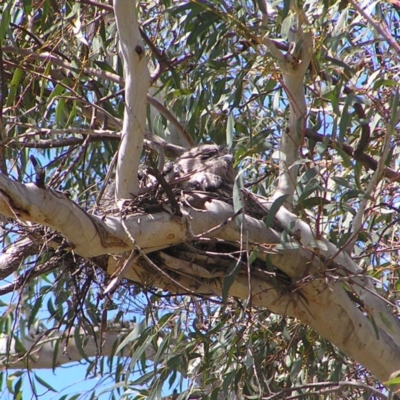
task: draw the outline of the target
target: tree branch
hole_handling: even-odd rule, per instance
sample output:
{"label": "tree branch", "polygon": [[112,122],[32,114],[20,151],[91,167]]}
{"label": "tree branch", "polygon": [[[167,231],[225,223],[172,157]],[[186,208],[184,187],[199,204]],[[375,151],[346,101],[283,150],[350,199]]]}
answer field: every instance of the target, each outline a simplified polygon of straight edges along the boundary
{"label": "tree branch", "polygon": [[279,51],[271,40],[265,37],[263,41],[268,47],[271,53],[278,61],[282,73],[285,92],[288,96],[290,111],[288,128],[282,134],[279,149],[279,176],[277,189],[274,195],[275,199],[283,195],[287,195],[286,203],[292,204],[294,194],[296,185],[299,166],[296,163],[299,157],[299,149],[303,141],[306,124],[306,116],[307,112],[304,91],[304,77],[309,65],[312,48],[312,37],[311,32],[304,33],[301,26],[301,19],[300,15],[301,11],[298,11],[296,26],[292,28],[294,37],[290,39],[289,51],[284,55]]}
{"label": "tree branch", "polygon": [[[332,262],[338,264],[341,268],[337,269],[337,273],[346,276],[350,273],[352,277],[348,281],[352,289],[363,302],[366,311],[368,315],[374,322],[378,326],[390,336],[395,339],[400,333],[400,321],[388,310],[386,302],[379,296],[372,278],[365,275],[364,271],[360,268],[344,250],[340,249],[324,238],[316,238],[314,233],[309,225],[300,219],[282,206],[275,214],[275,218],[285,227],[289,227],[294,237],[299,237],[299,241],[305,249],[314,249],[321,257],[324,264],[324,269],[329,268]],[[274,201],[267,200],[258,195],[260,203],[270,210]],[[285,269],[289,276],[293,276]]]}
{"label": "tree branch", "polygon": [[379,23],[374,21],[372,17],[354,0],[349,0],[349,1],[356,11],[364,17],[368,22],[387,42],[397,54],[398,58],[400,55],[400,47],[396,41],[387,29],[385,29],[385,25],[380,21]]}
{"label": "tree branch", "polygon": [[[22,332],[21,343],[27,351],[23,352],[19,349],[15,340],[4,337],[0,337],[0,361],[1,365],[0,369],[14,368],[18,369],[33,368],[53,368],[70,362],[82,360],[82,355],[75,342],[75,328],[70,329],[68,337],[67,332],[60,333],[55,330],[33,334],[27,332],[26,326],[22,323],[20,327]],[[135,328],[136,324],[132,323],[130,324],[124,324],[110,325],[106,331],[100,333],[100,327],[95,328],[95,335],[81,330],[82,346],[87,357],[99,356],[99,337],[103,339],[101,346],[101,351],[102,355],[110,356],[114,354],[117,344],[121,342],[125,336]],[[64,339],[67,341],[68,345],[66,351],[61,350],[62,346],[57,346],[57,342]],[[150,346],[147,351],[149,358],[154,357],[155,352]],[[125,347],[121,355],[128,356],[129,349]]]}
{"label": "tree branch", "polygon": [[[3,47],[3,52],[8,53],[18,54],[29,60],[34,60],[50,62],[54,65],[61,67],[69,71],[81,74],[82,72],[89,77],[96,77],[101,80],[108,80],[118,84],[123,87],[124,85],[124,78],[111,72],[101,70],[94,68],[82,66],[81,70],[67,61],[62,60],[49,53],[39,53],[24,49],[8,46]],[[188,143],[192,143],[192,140],[182,125],[172,113],[161,103],[155,99],[149,94],[147,92],[146,97],[147,102],[157,109],[174,127],[182,136],[183,139]],[[116,124],[111,128],[120,129],[119,124]]]}
{"label": "tree branch", "polygon": [[358,237],[358,234],[361,229],[365,218],[365,214],[368,204],[370,204],[373,193],[379,183],[384,170],[384,168],[390,149],[391,140],[392,136],[392,132],[391,127],[387,126],[386,132],[383,143],[380,157],[378,163],[377,168],[371,178],[364,192],[363,197],[360,202],[357,212],[352,222],[351,229],[351,234],[350,238],[344,247],[344,248],[350,255],[353,250]]}
{"label": "tree branch", "polygon": [[[357,291],[356,277],[351,273],[356,266],[349,256],[343,252],[332,255],[333,247],[316,249],[311,243],[307,242],[310,229],[306,224],[296,220],[295,230],[300,229],[300,244],[294,237],[291,242],[282,243],[280,233],[266,227],[264,222],[245,215],[244,224],[249,244],[260,249],[259,257],[264,260],[268,257],[274,266],[288,275],[297,286],[296,293],[278,291],[268,275],[261,271],[253,275],[250,287],[247,274],[239,275],[231,287],[229,294],[245,299],[249,298],[249,287],[252,288],[252,305],[270,309],[277,314],[293,316],[308,324],[323,336],[366,367],[382,381],[386,381],[392,372],[400,369],[400,345],[393,339],[398,333],[398,327],[391,322],[391,315],[386,308],[376,308],[375,294],[364,298],[365,308],[374,307],[374,324],[367,318],[350,299],[341,285],[340,279],[344,279]],[[114,256],[133,249],[134,245],[127,235],[118,217],[107,216],[104,221],[100,218],[88,215],[65,196],[50,190],[39,189],[32,184],[22,185],[0,175],[0,212],[21,222],[29,221],[48,226],[64,234],[76,254],[88,258],[105,256],[104,270],[111,276],[120,267]],[[205,203],[202,210],[181,206],[184,218],[180,220],[166,212],[149,215],[139,214],[128,216],[124,223],[134,241],[146,254],[187,241],[194,235],[197,241],[201,237],[217,238],[239,246],[243,234],[231,217],[234,213],[232,206],[216,199]],[[137,263],[125,273],[124,278],[146,285],[156,286],[177,293],[183,291],[174,283],[142,263]],[[182,287],[196,288],[196,293],[218,295],[222,294],[223,280],[184,276],[188,270],[174,277]],[[350,272],[342,278],[324,270],[333,264],[338,270],[347,268]],[[290,225],[291,214],[282,208],[278,213],[284,213],[281,219]],[[324,251],[334,264],[324,261]],[[276,245],[285,246],[283,250],[275,250]],[[304,277],[304,271],[309,271],[312,276]],[[165,264],[161,260],[160,269]],[[315,256],[321,253],[321,259]]]}
{"label": "tree branch", "polygon": [[[378,167],[378,161],[371,156],[362,152],[356,159],[359,162],[367,168],[375,171]],[[349,145],[345,143],[341,144],[329,139],[326,145],[333,149],[340,147],[347,155],[353,156],[355,150]],[[383,171],[383,175],[388,179],[393,182],[400,182],[400,173],[396,171],[391,168],[386,167]],[[306,129],[306,137],[314,141],[322,143],[326,140],[325,136],[314,131],[310,129]]]}
{"label": "tree branch", "polygon": [[123,60],[125,85],[125,105],[124,118],[116,172],[116,200],[123,199],[128,199],[139,192],[138,172],[144,137],[146,114],[146,99],[147,91],[150,86],[150,74],[147,65],[148,61],[140,34],[136,13],[136,1],[122,0],[114,0],[114,8],[120,43],[120,48]]}
{"label": "tree branch", "polygon": [[[4,249],[0,255],[0,280],[5,278],[17,270],[22,264],[22,262],[25,258],[38,253],[39,245],[27,237],[22,239],[17,241],[11,245]],[[0,295],[2,294],[0,287]]]}

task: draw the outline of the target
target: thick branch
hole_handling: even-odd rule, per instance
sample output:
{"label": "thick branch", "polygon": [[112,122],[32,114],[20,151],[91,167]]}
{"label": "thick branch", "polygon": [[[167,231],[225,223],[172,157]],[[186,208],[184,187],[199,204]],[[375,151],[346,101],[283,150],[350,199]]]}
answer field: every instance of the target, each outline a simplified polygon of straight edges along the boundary
{"label": "thick branch", "polygon": [[38,244],[29,239],[30,238],[25,238],[9,246],[3,250],[0,256],[0,279],[4,279],[12,273],[16,271],[21,265],[23,260],[27,257],[31,255],[37,254],[38,250]]}
{"label": "thick branch", "polygon": [[137,176],[143,144],[145,128],[146,112],[146,99],[147,91],[150,86],[150,74],[147,65],[148,62],[139,30],[136,14],[136,2],[127,0],[114,0],[114,7],[120,42],[120,48],[124,63],[125,93],[125,106],[123,128],[121,134],[122,138],[118,156],[118,161],[116,175],[116,199],[128,199],[137,194],[139,189],[139,184]]}
{"label": "thick branch", "polygon": [[[82,355],[75,342],[75,330],[73,327],[68,333],[68,338],[66,332],[61,333],[56,330],[32,335],[29,334],[24,326],[19,327],[22,332],[21,343],[24,347],[26,352],[21,351],[14,340],[7,337],[0,337],[0,357],[1,369],[10,368],[20,369],[31,368],[53,368],[71,362],[82,361]],[[83,331],[81,334],[84,353],[87,357],[104,356],[111,356],[114,352],[119,342],[129,333],[134,329],[136,324],[130,324],[110,326],[106,331],[101,333],[99,328],[95,327],[91,335]],[[63,343],[63,339],[69,345],[63,350],[63,345],[57,346],[57,341]],[[151,358],[155,353],[153,349],[149,347],[147,355]],[[130,348],[124,347],[125,352],[120,355],[128,356],[127,352]],[[100,338],[103,340],[100,344]]]}
{"label": "thick branch", "polygon": [[298,17],[297,25],[294,29],[294,37],[291,42],[291,51],[284,55],[278,50],[273,42],[269,38],[264,38],[264,42],[268,47],[271,53],[278,61],[282,73],[284,86],[285,91],[288,97],[290,109],[289,122],[287,129],[282,133],[279,150],[280,154],[279,161],[279,177],[277,190],[274,197],[277,198],[283,195],[287,195],[287,203],[291,204],[295,190],[299,166],[296,163],[299,157],[299,149],[302,143],[304,137],[306,125],[306,116],[307,112],[304,91],[304,85],[303,80],[309,64],[312,47],[312,37],[311,32],[304,33],[301,26],[300,17]]}
{"label": "thick branch", "polygon": [[84,257],[91,257],[108,252],[120,253],[128,249],[123,240],[129,241],[124,233],[114,231],[98,218],[88,214],[74,203],[64,194],[51,190],[41,189],[33,184],[23,185],[13,181],[0,174],[0,213],[21,223],[32,222],[47,226],[62,233],[67,239],[72,249]]}
{"label": "thick branch", "polygon": [[[295,225],[295,229],[301,229],[299,248],[293,248],[289,242],[286,250],[274,250],[276,245],[280,243],[280,234],[271,229],[267,229],[263,222],[247,216],[244,219],[244,228],[250,244],[256,245],[266,252],[259,257],[265,257],[267,252],[273,265],[284,272],[299,284],[295,295],[278,293],[267,279],[261,279],[261,275],[252,277],[252,304],[270,309],[274,312],[295,317],[306,323],[349,355],[362,364],[384,382],[392,372],[400,369],[400,347],[394,338],[400,337],[397,326],[390,324],[379,324],[377,319],[373,323],[353,304],[335,277],[331,277],[324,272],[325,265],[316,257],[317,251],[307,240],[307,229],[302,225]],[[0,175],[0,212],[21,222],[30,221],[49,226],[63,233],[79,255],[86,257],[112,253],[120,254],[135,247],[134,243],[128,238],[119,218],[109,216],[104,220],[87,214],[63,195],[47,190],[40,189],[31,184],[26,186],[11,181]],[[215,237],[239,245],[242,235],[232,217],[234,213],[232,207],[220,201],[215,200],[205,203],[205,210],[181,207],[186,217],[180,220],[166,212],[150,215],[141,214],[127,217],[125,224],[136,244],[147,253],[163,248],[201,237]],[[176,292],[182,292],[182,287],[198,293],[220,295],[222,288],[219,279],[210,280],[199,277],[179,277],[180,288],[158,270],[149,275],[150,266],[137,264],[125,277],[149,285],[157,286]],[[248,276],[240,276],[232,286],[230,294],[247,299],[249,295]],[[343,269],[351,267],[352,259],[340,251],[337,256],[332,258]],[[110,256],[105,268],[110,275],[117,267]],[[390,321],[387,310],[379,310],[383,319]],[[315,275],[302,282],[306,270]],[[365,299],[366,307],[376,305],[369,299]],[[297,291],[302,294],[298,298]]]}
{"label": "thick branch", "polygon": [[[338,248],[323,237],[317,239],[314,233],[309,225],[283,207],[282,206],[275,216],[283,226],[289,227],[294,236],[298,238],[304,248],[311,249],[319,254],[324,262],[324,269],[334,265],[339,267],[337,273],[341,275],[347,276],[351,273],[351,279],[347,280],[350,286],[363,302],[368,315],[374,322],[378,326],[385,331],[396,340],[400,335],[400,323],[398,319],[393,316],[387,307],[386,301],[381,298],[375,288],[373,280],[371,277],[365,275],[364,271],[360,268],[344,250]],[[260,202],[269,210],[273,203],[260,197]],[[314,273],[321,271],[319,266]]]}

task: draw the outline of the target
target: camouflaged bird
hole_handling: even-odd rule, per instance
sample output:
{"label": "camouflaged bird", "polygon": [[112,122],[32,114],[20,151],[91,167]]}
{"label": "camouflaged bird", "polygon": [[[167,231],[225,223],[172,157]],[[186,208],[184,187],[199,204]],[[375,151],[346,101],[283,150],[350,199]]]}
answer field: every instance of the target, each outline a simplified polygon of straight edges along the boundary
{"label": "camouflaged bird", "polygon": [[[233,156],[229,154],[226,148],[211,144],[213,145],[202,145],[185,152],[173,162],[166,164],[162,172],[165,180],[173,186],[186,190],[195,190],[209,192],[216,192],[225,196],[231,197],[235,174],[233,167]],[[140,169],[139,174],[139,178],[141,182],[142,188],[148,188],[158,184],[157,179],[146,172],[146,167]],[[108,185],[103,199],[109,200],[113,199],[115,194],[115,182],[113,181]]]}
{"label": "camouflaged bird", "polygon": [[183,181],[179,186],[185,189],[199,190],[213,192],[217,191],[221,189],[228,190],[232,188],[235,177],[233,166],[233,156],[227,153],[226,148],[215,145],[203,145],[192,149],[184,153],[173,162],[168,164],[164,169],[163,173],[167,181],[172,182],[187,177],[188,179]]}

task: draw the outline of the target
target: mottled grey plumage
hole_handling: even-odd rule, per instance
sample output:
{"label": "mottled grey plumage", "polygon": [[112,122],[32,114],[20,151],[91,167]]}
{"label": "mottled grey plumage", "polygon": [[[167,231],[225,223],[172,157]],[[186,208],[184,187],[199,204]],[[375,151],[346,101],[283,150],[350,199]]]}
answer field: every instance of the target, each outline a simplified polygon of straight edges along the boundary
{"label": "mottled grey plumage", "polygon": [[[213,192],[217,192],[230,196],[232,193],[232,189],[235,177],[233,166],[233,157],[229,154],[225,148],[215,145],[204,145],[194,148],[184,153],[173,162],[168,163],[165,167],[162,173],[167,182],[186,190],[197,190]],[[143,179],[144,187],[150,187],[157,183],[157,179],[152,176],[147,175],[145,168],[141,172]],[[115,183],[111,182],[107,187],[104,198],[113,200],[115,191]]]}
{"label": "mottled grey plumage", "polygon": [[235,175],[233,167],[233,157],[229,154],[225,148],[215,145],[203,145],[187,151],[183,154],[165,169],[165,173],[167,181],[172,181],[184,177],[188,177],[188,180],[183,182],[181,186],[188,189],[195,189],[207,191],[215,191],[221,188],[230,189],[234,182]]}

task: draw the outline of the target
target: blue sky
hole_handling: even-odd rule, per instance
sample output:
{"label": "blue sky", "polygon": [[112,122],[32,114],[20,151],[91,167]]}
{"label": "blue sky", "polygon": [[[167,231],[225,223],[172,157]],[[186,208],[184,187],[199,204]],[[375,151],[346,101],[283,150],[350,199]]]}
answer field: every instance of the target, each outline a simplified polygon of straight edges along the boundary
{"label": "blue sky", "polygon": [[[0,391],[0,400],[14,399],[13,395],[9,393],[6,384],[7,379],[11,379],[16,373],[13,383],[13,387],[22,376],[22,400],[30,399],[53,400],[57,400],[67,395],[69,400],[74,395],[78,395],[80,399],[89,399],[94,388],[97,395],[115,386],[114,375],[105,379],[104,376],[109,376],[110,369],[107,362],[103,363],[103,376],[97,373],[97,376],[92,368],[88,379],[86,379],[87,371],[90,364],[84,361],[80,363],[72,362],[59,367],[54,371],[51,369],[36,369],[32,371],[20,371],[16,370],[0,371],[2,377]],[[17,293],[11,293],[1,297],[0,300],[7,304],[4,306],[0,306],[0,316],[9,310],[8,304],[15,304],[17,301]],[[187,388],[188,381],[177,377],[174,386],[183,385],[177,390],[181,391]],[[39,317],[44,323],[49,322],[52,327],[47,310],[43,309],[40,313]],[[172,390],[167,383],[163,388],[163,395],[171,394]],[[108,391],[97,398],[101,400],[109,399],[111,391]],[[132,372],[129,377],[130,381],[139,378],[139,373]],[[136,314],[132,314],[131,319],[135,318],[138,322],[142,320],[143,316]],[[0,281],[0,287],[10,282],[12,276],[7,279]],[[55,390],[53,391],[41,384],[40,380],[45,382]],[[109,318],[115,317],[116,311],[110,311]],[[33,387],[36,388],[37,397],[34,394]],[[114,392],[118,399],[119,394]],[[120,393],[124,392],[123,388]],[[46,304],[45,300],[42,304]]]}
{"label": "blue sky", "polygon": [[[60,399],[60,396],[78,394],[83,395],[84,393],[89,392],[87,396],[89,396],[92,389],[99,384],[102,378],[85,379],[87,366],[75,363],[71,363],[64,366],[57,368],[54,372],[50,369],[39,370],[35,370],[30,373],[32,378],[35,382],[36,389],[41,400]],[[35,399],[28,374],[28,372],[23,380],[23,399]],[[43,386],[35,379],[35,375],[42,379],[52,386],[57,392],[52,392]],[[104,389],[113,385],[113,382],[109,381],[108,384],[103,383],[96,392],[99,393]],[[103,394],[99,399],[109,399],[109,394]]]}

